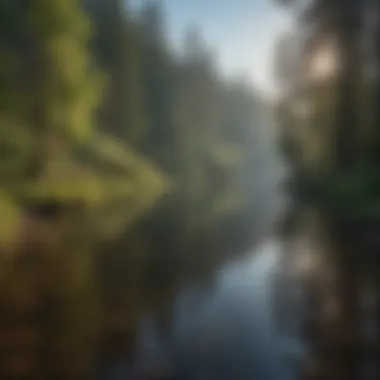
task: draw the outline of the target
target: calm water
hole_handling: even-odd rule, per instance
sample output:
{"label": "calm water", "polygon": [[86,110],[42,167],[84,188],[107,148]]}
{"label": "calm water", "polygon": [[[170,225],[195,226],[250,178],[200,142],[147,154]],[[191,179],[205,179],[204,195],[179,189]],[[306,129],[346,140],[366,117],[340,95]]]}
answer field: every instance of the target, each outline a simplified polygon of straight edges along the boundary
{"label": "calm water", "polygon": [[295,378],[295,369],[290,359],[292,355],[295,360],[300,355],[298,345],[292,341],[279,335],[274,316],[272,290],[272,281],[278,264],[280,249],[276,242],[269,241],[247,255],[244,260],[227,265],[219,271],[213,287],[207,290],[194,287],[186,289],[179,295],[175,308],[175,321],[170,339],[160,339],[156,331],[153,317],[142,322],[138,360],[140,372],[151,375],[160,373],[168,378],[196,380],[208,379],[231,380],[245,379],[284,380]]}
{"label": "calm water", "polygon": [[[113,365],[112,369],[99,376],[99,380],[144,380],[148,379],[185,380],[291,380],[296,378],[294,362],[300,357],[302,352],[296,340],[281,336],[276,326],[273,293],[274,289],[273,282],[281,254],[281,247],[274,239],[270,239],[244,255],[237,255],[245,258],[234,262],[227,263],[218,271],[213,284],[206,289],[196,285],[187,287],[178,294],[174,307],[174,320],[170,337],[162,337],[158,334],[154,317],[147,316],[141,321],[138,352],[135,362],[131,364],[123,362]],[[284,198],[268,180],[258,202],[263,205],[260,217],[263,236],[270,230],[280,210],[284,208]]]}

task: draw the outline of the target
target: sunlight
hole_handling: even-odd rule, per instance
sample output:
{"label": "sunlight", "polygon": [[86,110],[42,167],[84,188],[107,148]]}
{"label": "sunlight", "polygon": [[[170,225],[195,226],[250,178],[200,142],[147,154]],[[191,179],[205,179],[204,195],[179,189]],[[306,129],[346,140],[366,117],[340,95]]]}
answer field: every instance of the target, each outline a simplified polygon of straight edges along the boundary
{"label": "sunlight", "polygon": [[309,66],[309,74],[312,79],[316,81],[326,80],[334,76],[338,70],[338,61],[337,57],[336,50],[331,43],[325,43],[313,53],[310,59]]}

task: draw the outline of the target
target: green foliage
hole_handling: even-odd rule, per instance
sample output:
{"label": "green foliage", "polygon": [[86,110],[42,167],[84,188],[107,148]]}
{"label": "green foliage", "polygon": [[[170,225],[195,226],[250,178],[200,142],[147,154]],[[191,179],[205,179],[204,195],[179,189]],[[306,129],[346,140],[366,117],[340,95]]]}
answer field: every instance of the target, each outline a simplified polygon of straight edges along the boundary
{"label": "green foliage", "polygon": [[25,168],[26,163],[28,160],[32,143],[32,137],[29,132],[25,127],[26,126],[16,124],[16,120],[11,119],[0,115],[0,180],[8,179],[14,179],[15,175],[19,177]]}
{"label": "green foliage", "polygon": [[90,27],[89,20],[81,9],[78,1],[71,0],[67,1],[60,0],[53,3],[45,0],[35,0],[32,4],[29,14],[30,27],[35,35],[37,51],[41,54],[41,64],[44,71],[40,73],[44,82],[39,84],[39,93],[46,114],[44,119],[46,126],[36,124],[36,128],[47,128],[66,137],[83,138],[89,135],[92,124],[92,116],[94,108],[98,103],[102,79],[92,65],[90,56],[86,50],[90,35]]}
{"label": "green foliage", "polygon": [[[30,319],[24,322],[41,337],[48,351],[42,371],[50,378],[72,379],[87,372],[96,348],[97,323],[101,315],[97,305],[98,294],[94,286],[93,267],[94,255],[93,244],[114,237],[150,208],[164,188],[163,178],[152,166],[129,148],[126,141],[119,143],[114,136],[99,135],[96,125],[96,111],[104,78],[95,67],[88,46],[90,27],[89,21],[78,0],[49,1],[35,0],[27,2],[14,2],[0,7],[0,17],[6,19],[12,12],[16,19],[2,25],[0,56],[5,63],[0,69],[0,153],[9,159],[1,161],[0,174],[1,187],[0,250],[1,271],[0,302],[1,314],[5,316],[0,325],[1,331],[8,330],[3,321],[12,320],[15,305],[23,310],[22,315],[33,315],[40,312],[17,292],[27,288],[29,299],[44,303],[48,299],[50,311],[42,326],[35,327]],[[64,223],[66,212],[60,217],[61,223],[47,223],[37,220],[29,227],[19,200],[35,204],[53,202],[76,210],[73,214],[67,213],[68,223]],[[14,261],[23,260],[23,250],[27,250],[27,255],[36,253],[38,260],[25,270],[3,273],[5,259]],[[6,353],[10,364],[18,354],[9,349],[19,330],[9,330],[9,340],[1,343],[1,351]],[[2,360],[0,372],[9,376],[29,376],[29,369],[7,368]],[[18,241],[18,236],[28,235],[24,228],[33,230],[29,234],[39,234],[31,241]],[[28,286],[29,277],[42,282],[36,287]],[[22,357],[29,363],[35,359]],[[12,371],[27,371],[18,374]]]}
{"label": "green foliage", "polygon": [[0,219],[0,248],[4,244],[8,242],[14,235],[15,230],[19,219],[19,210],[18,206],[14,201],[9,195],[9,194],[1,190],[0,195],[0,208],[1,212]]}

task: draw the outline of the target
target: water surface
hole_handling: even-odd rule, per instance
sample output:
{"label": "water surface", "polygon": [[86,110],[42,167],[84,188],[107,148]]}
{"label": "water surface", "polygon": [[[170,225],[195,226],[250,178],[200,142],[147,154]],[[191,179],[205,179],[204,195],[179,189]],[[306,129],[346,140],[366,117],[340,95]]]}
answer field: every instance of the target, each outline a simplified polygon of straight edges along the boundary
{"label": "water surface", "polygon": [[177,379],[208,379],[231,380],[245,379],[266,380],[289,380],[295,378],[294,368],[289,358],[289,351],[297,351],[297,344],[281,336],[276,325],[275,310],[273,303],[273,280],[279,261],[281,250],[279,244],[272,239],[246,254],[244,259],[227,265],[220,269],[213,284],[208,290],[195,286],[189,287],[179,294],[174,309],[175,317],[171,339],[159,339],[154,327],[154,319],[147,318],[143,324],[140,342],[140,367],[153,374],[173,371]]}

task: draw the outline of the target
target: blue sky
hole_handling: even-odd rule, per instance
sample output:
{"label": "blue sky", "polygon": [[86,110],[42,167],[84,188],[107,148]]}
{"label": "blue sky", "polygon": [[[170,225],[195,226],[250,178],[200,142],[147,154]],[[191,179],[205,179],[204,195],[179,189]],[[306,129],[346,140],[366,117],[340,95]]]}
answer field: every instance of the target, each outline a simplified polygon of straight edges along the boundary
{"label": "blue sky", "polygon": [[[168,34],[174,44],[179,45],[184,31],[187,27],[195,25],[199,27],[207,44],[218,53],[218,60],[221,70],[228,75],[245,75],[248,80],[262,91],[270,93],[274,91],[275,85],[272,74],[272,63],[273,45],[279,33],[287,28],[289,24],[289,17],[281,7],[275,4],[275,0],[161,0],[165,7],[168,29]],[[140,2],[145,0],[134,0]]]}

